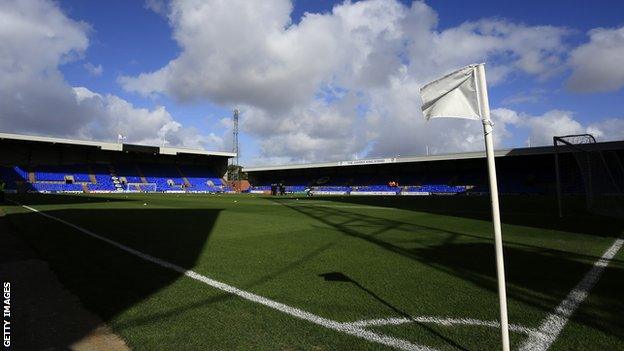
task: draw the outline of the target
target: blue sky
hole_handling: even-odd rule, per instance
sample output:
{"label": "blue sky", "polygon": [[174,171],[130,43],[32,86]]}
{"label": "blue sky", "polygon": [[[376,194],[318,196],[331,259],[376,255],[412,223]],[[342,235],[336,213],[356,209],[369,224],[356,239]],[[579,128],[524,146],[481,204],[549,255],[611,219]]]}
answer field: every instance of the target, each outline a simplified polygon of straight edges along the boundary
{"label": "blue sky", "polygon": [[[394,146],[391,131],[386,135],[382,126],[409,123],[395,116],[417,109],[408,105],[396,107],[413,96],[402,94],[429,79],[465,62],[460,55],[447,60],[443,57],[432,58],[430,75],[426,67],[414,67],[421,56],[427,56],[427,47],[403,52],[407,64],[387,73],[385,86],[367,82],[380,71],[361,54],[345,53],[345,60],[307,72],[306,67],[319,64],[325,57],[309,57],[310,63],[284,61],[286,66],[293,65],[292,80],[283,79],[298,94],[286,101],[273,104],[264,94],[271,89],[283,89],[281,80],[277,83],[256,82],[232,75],[244,87],[219,90],[219,84],[202,86],[192,75],[210,74],[211,67],[201,66],[203,50],[212,43],[196,32],[206,30],[219,31],[221,27],[208,11],[203,25],[189,29],[187,10],[181,6],[177,22],[167,17],[178,4],[161,1],[62,1],[49,5],[63,16],[80,25],[89,43],[81,49],[77,41],[60,55],[78,52],[55,66],[67,86],[85,88],[100,95],[117,97],[130,104],[132,113],[142,108],[151,113],[161,105],[166,111],[159,123],[175,122],[192,131],[169,138],[167,134],[129,138],[136,142],[165,138],[171,143],[226,149],[230,148],[228,125],[221,119],[230,117],[233,106],[243,106],[242,153],[247,164],[313,161],[342,158],[388,156],[395,153],[422,154],[426,143],[439,152],[462,151],[480,146],[470,135],[446,131],[455,127],[434,126],[431,132],[439,131],[456,141],[438,145],[421,134],[412,133],[420,142],[412,141],[408,133]],[[604,27],[609,41],[600,48],[624,52],[619,30],[624,26],[624,2],[608,1],[484,1],[468,3],[458,0],[430,1],[415,15],[413,2],[404,0],[396,7],[393,0],[380,0],[377,4],[382,11],[370,16],[381,16],[395,10],[396,16],[383,21],[395,21],[402,28],[411,28],[405,19],[412,16],[415,22],[437,18],[424,32],[439,43],[441,34],[459,31],[468,41],[471,34],[485,48],[483,54],[466,54],[466,60],[482,57],[494,71],[504,72],[490,84],[491,108],[498,111],[504,132],[497,144],[501,147],[524,146],[530,138],[546,140],[536,129],[545,124],[568,125],[555,130],[599,130],[607,140],[623,135],[624,102],[622,85],[616,80],[606,89],[599,80],[592,86],[569,87],[572,75],[581,80],[592,70],[585,67],[592,60],[578,48],[592,43],[591,30]],[[356,4],[333,1],[294,0],[289,17],[299,31],[298,42],[314,41],[315,34],[327,29],[305,13],[322,14],[327,21],[340,17],[331,13],[336,5],[355,13]],[[539,62],[522,67],[523,46],[496,48],[514,40],[514,31],[529,33],[516,41],[530,45]],[[352,49],[367,52],[395,44],[380,39],[371,20],[365,24],[371,45]],[[237,56],[216,57],[229,46],[215,42],[215,50],[206,52],[206,62],[234,62]],[[111,131],[99,134],[88,129],[101,122],[91,120],[75,133],[76,137],[110,138]],[[155,81],[138,78],[160,70],[171,72],[169,78],[156,77],[162,86],[150,87]],[[360,60],[371,71],[345,73],[344,66]],[[413,35],[403,29],[399,43],[425,38],[423,33]],[[491,44],[498,34],[488,37],[482,31],[496,25],[495,32],[510,30],[500,35],[502,41]],[[330,128],[327,137],[317,135],[325,126],[314,123],[336,124],[338,132]],[[47,134],[47,130],[24,126],[13,131]],[[177,75],[183,76],[199,93],[187,92]],[[298,75],[318,82],[311,87],[299,86]],[[352,30],[338,47],[349,45],[358,34]],[[269,48],[282,44],[282,39],[270,42],[275,35],[259,38],[267,41]],[[541,26],[548,26],[543,39],[555,44],[539,45]],[[241,62],[240,69],[257,69],[256,63]],[[391,88],[388,82],[400,76],[402,86]],[[482,27],[465,29],[466,23],[482,23]],[[318,97],[327,88],[338,95]],[[254,22],[241,24],[240,31],[254,27]],[[267,132],[264,123],[274,124],[275,133]],[[186,35],[186,45],[176,38],[176,33]],[[170,61],[181,61],[184,67],[170,67]],[[388,105],[376,100],[375,95],[387,97]],[[46,0],[32,0],[36,6],[48,5]],[[449,53],[447,44],[433,52]],[[275,0],[276,12],[281,12],[280,0]],[[255,48],[255,55],[264,53],[266,48]],[[341,20],[342,26],[349,21],[346,14]],[[362,8],[375,1],[363,1]],[[314,29],[304,33],[304,26]],[[266,21],[273,18],[269,10]],[[184,140],[201,140],[194,144]],[[155,5],[161,5],[161,10],[155,11]],[[31,116],[40,120],[46,116]],[[557,62],[544,64],[549,59]]]}

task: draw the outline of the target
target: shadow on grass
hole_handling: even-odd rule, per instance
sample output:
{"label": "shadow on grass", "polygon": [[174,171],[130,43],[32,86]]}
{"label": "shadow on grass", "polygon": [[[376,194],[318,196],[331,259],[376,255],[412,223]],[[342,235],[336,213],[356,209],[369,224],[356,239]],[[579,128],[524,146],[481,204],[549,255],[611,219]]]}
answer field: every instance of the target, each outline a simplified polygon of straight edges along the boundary
{"label": "shadow on grass", "polygon": [[109,195],[88,195],[66,194],[56,194],[34,193],[21,193],[17,194],[7,194],[6,196],[8,200],[12,200],[25,205],[54,205],[77,204],[97,203],[106,202],[117,202],[132,201],[132,199],[126,199],[121,197],[122,195],[113,196]]}
{"label": "shadow on grass", "polygon": [[[285,205],[298,212],[306,215],[334,228],[344,234],[367,242],[386,250],[434,268],[496,293],[497,287],[493,243],[484,238],[390,219],[369,216],[360,212],[353,212],[334,207],[312,206],[301,205],[293,206]],[[541,310],[549,314],[554,308],[592,267],[596,257],[588,255],[580,255],[562,251],[541,248],[537,246],[511,244],[507,243],[505,251],[508,297]],[[624,324],[620,316],[624,309],[624,302],[621,298],[621,292],[624,288],[624,264],[620,261],[614,260],[607,271],[611,288],[593,290],[590,307],[580,309],[573,318],[579,322],[621,338],[624,337]],[[416,236],[420,233],[439,235],[441,240],[435,245],[414,247],[408,243],[395,241],[389,235],[387,240],[384,233],[402,231]],[[471,240],[456,240],[460,237],[467,237]]]}
{"label": "shadow on grass", "polygon": [[[181,274],[154,264],[70,227],[35,213],[14,213],[5,216],[19,237],[25,240],[41,259],[45,260],[56,274],[60,282],[74,294],[87,309],[94,312],[105,321],[109,321],[117,315],[178,280]],[[81,226],[98,234],[129,247],[188,269],[192,268],[206,245],[220,210],[214,209],[88,209],[82,208],[45,211],[50,215]],[[19,292],[22,287],[14,286],[16,298],[13,305],[16,316],[20,316],[19,310],[23,311],[22,316],[29,327],[29,332],[15,333],[13,346],[17,349],[69,349],[70,345],[86,336],[98,326],[91,323],[76,325],[75,321],[59,318],[65,313],[72,315],[70,311],[54,310],[54,300],[47,301],[45,291],[36,297],[41,300],[29,303],[51,305],[50,310],[57,315],[38,315],[30,310],[32,306],[20,306]],[[23,328],[19,321],[15,321],[16,328]]]}
{"label": "shadow on grass", "polygon": [[[164,312],[151,314],[143,317],[132,319],[126,322],[120,323],[117,326],[121,328],[127,328],[136,327],[148,324],[152,322],[168,318],[188,311],[232,298],[236,298],[236,296],[228,293],[221,293],[212,297],[194,302],[186,305],[182,307],[170,309]],[[329,243],[314,250],[295,261],[287,265],[276,271],[268,273],[257,279],[246,284],[236,287],[243,290],[249,290],[254,287],[260,285],[294,269],[306,262],[321,254],[333,246],[333,243]]]}
{"label": "shadow on grass", "polygon": [[[34,213],[23,213],[7,216],[20,236],[27,240],[41,258],[49,263],[63,285],[79,298],[82,303],[106,322],[179,279],[180,274],[156,265],[62,224]],[[208,241],[215,222],[221,210],[207,209],[64,209],[44,212],[79,226],[134,249],[191,270]],[[236,297],[232,294],[220,293],[205,299],[197,299],[181,306],[139,315],[114,324],[116,329],[136,328],[172,318],[185,312]],[[42,336],[49,342],[45,346],[66,350],[74,342],[81,339],[99,326],[94,324],[68,325],[63,333]],[[246,290],[271,280],[316,257],[332,247],[335,243],[331,242],[309,252],[295,261],[244,285],[238,287]],[[48,316],[47,321],[52,323],[53,316]],[[17,340],[15,344],[19,346],[22,340]],[[34,339],[43,335],[33,335]]]}
{"label": "shadow on grass", "polygon": [[[544,229],[559,230],[598,236],[617,237],[624,229],[624,220],[584,213],[566,217],[562,219],[556,215],[555,198],[544,196],[501,196],[501,218],[503,223]],[[313,203],[319,200],[332,202],[337,204],[366,205],[392,208],[487,221],[491,221],[491,208],[489,197],[485,196],[428,196],[424,197],[414,196],[326,196],[324,197],[307,197],[299,198],[299,202],[308,203]],[[571,201],[585,201],[579,198]],[[279,202],[285,199],[274,199]],[[574,206],[579,207],[575,202]]]}
{"label": "shadow on grass", "polygon": [[446,343],[459,350],[468,350],[453,340],[447,337],[421,322],[414,320],[412,316],[385,300],[377,294],[364,286],[357,281],[340,272],[329,272],[327,273],[318,274],[326,281],[333,282],[344,282],[351,283],[360,290],[364,292],[378,302],[385,306],[393,312],[405,318],[410,319],[419,327],[434,335]]}

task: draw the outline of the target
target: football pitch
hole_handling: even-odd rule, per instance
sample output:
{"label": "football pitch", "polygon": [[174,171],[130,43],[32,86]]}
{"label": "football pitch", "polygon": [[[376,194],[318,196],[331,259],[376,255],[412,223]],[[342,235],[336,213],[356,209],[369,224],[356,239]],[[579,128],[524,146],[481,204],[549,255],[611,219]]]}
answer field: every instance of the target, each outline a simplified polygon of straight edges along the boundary
{"label": "football pitch", "polygon": [[[134,350],[500,350],[499,311],[489,199],[484,197],[266,197],[258,195],[120,194],[53,195],[23,194],[8,197],[14,202],[1,206],[16,235],[28,243],[53,269],[61,283],[102,319]],[[624,350],[624,251],[621,247],[624,221],[590,215],[556,218],[553,199],[541,197],[502,197],[501,201],[512,350]]]}

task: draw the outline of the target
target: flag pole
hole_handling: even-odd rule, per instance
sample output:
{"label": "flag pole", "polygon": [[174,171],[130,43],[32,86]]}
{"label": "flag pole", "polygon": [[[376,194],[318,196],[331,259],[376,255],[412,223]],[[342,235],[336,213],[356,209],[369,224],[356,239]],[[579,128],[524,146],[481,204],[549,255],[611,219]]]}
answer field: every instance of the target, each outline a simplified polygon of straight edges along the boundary
{"label": "flag pole", "polygon": [[502,351],[510,351],[506,291],[501,224],[495,160],[492,133],[493,129],[490,117],[490,113],[484,64],[478,64],[475,69],[476,81],[483,126],[489,178],[491,203],[492,207],[492,217],[494,229],[496,264],[499,296]]}

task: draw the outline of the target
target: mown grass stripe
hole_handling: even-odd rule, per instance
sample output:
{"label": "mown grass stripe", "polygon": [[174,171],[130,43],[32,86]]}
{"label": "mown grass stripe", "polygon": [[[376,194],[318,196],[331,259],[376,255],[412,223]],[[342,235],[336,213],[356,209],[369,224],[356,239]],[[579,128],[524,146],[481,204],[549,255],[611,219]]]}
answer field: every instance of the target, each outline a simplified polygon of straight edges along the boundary
{"label": "mown grass stripe", "polygon": [[14,202],[24,208],[48,218],[66,225],[92,237],[107,243],[142,259],[156,264],[160,266],[180,273],[190,278],[208,285],[212,287],[237,296],[242,298],[268,307],[297,318],[308,321],[326,328],[354,336],[373,342],[403,350],[416,351],[434,351],[435,349],[427,346],[415,344],[405,340],[377,333],[346,323],[337,322],[285,304],[242,290],[227,284],[215,280],[208,277],[166,261],[134,249],[107,238],[74,224],[26,205]]}
{"label": "mown grass stripe", "polygon": [[572,290],[560,304],[556,307],[554,311],[547,316],[538,329],[531,333],[528,338],[520,347],[520,351],[545,351],[554,343],[572,315],[586,298],[591,290],[597,282],[605,269],[613,258],[621,248],[624,243],[624,239],[618,238],[613,243],[595,263],[592,268]]}

